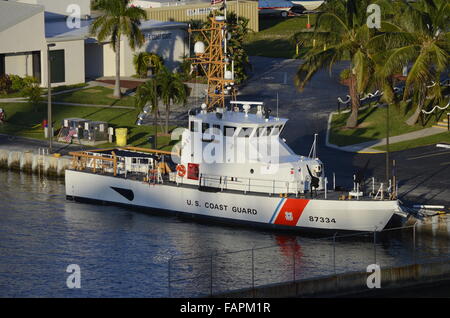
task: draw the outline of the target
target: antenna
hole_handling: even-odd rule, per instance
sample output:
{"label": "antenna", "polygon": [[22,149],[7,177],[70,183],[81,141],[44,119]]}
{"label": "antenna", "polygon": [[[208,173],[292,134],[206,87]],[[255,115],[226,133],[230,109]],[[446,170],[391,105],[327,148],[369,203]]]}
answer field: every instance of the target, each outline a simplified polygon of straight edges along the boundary
{"label": "antenna", "polygon": [[279,100],[278,91],[277,94],[277,105],[276,103],[277,107],[277,120],[279,117],[279,112],[278,114],[279,104]]}

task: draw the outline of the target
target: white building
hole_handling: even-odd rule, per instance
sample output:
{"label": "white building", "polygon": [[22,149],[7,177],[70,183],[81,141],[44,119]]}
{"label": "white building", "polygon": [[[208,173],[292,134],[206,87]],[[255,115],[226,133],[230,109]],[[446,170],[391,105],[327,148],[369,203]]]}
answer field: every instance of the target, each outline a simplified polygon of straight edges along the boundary
{"label": "white building", "polygon": [[[100,43],[89,34],[89,26],[93,20],[80,20],[80,28],[72,28],[67,25],[67,16],[48,12],[43,6],[39,5],[0,0],[0,74],[16,74],[22,76],[30,75],[39,79],[43,86],[47,86],[47,45],[53,45],[50,49],[52,81],[54,86],[75,84],[85,82],[86,78],[92,78],[115,75],[115,55],[110,43]],[[154,52],[162,56],[167,66],[172,69],[182,60],[187,51],[187,25],[179,22],[162,22],[149,20],[142,22],[141,28],[146,38],[145,44],[136,51],[143,51]],[[127,39],[123,39],[121,47],[121,76],[133,76],[135,72],[132,61],[134,52],[129,46]]]}
{"label": "white building", "polygon": [[153,8],[165,7],[170,6],[177,6],[196,3],[211,3],[211,0],[131,0],[131,5],[132,5],[146,9]]}
{"label": "white building", "polygon": [[73,12],[73,5],[76,5],[79,9],[79,13],[81,17],[85,18],[91,15],[91,0],[8,0],[11,1],[15,1],[17,2],[44,6],[46,12],[54,13],[63,15],[67,15]]}

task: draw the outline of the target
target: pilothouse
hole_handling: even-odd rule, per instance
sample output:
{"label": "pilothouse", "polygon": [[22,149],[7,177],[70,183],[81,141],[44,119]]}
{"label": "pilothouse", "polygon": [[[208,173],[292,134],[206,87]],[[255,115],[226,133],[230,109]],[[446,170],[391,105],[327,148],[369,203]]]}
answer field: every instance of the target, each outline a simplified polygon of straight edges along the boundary
{"label": "pilothouse", "polygon": [[[208,112],[205,107],[189,112],[189,128],[182,133],[180,161],[177,170],[182,172],[178,177],[176,181],[188,184],[200,184],[204,189],[208,188],[241,190],[244,186],[248,191],[275,194],[292,194],[297,195],[316,190],[323,190],[325,186],[323,163],[317,158],[296,155],[280,136],[288,119],[271,116],[270,111],[262,102],[240,101],[232,101],[229,108]],[[184,179],[183,171],[187,171],[188,178]]]}

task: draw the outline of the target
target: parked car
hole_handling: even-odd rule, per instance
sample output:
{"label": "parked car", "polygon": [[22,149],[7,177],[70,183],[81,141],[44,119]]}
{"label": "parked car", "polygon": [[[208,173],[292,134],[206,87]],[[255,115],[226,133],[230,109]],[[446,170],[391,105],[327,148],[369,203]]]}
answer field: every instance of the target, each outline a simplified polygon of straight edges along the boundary
{"label": "parked car", "polygon": [[306,8],[300,5],[293,5],[295,6],[291,7],[288,13],[289,16],[298,16],[304,14],[306,10]]}
{"label": "parked car", "polygon": [[259,0],[258,4],[259,14],[268,15],[277,15],[283,17],[288,17],[289,15],[289,11],[294,5],[291,1],[281,0]]}

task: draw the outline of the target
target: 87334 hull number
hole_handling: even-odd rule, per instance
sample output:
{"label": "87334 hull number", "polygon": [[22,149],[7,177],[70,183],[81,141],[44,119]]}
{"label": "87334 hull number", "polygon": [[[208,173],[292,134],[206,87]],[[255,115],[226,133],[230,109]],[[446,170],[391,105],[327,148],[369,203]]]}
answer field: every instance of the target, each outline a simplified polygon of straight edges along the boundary
{"label": "87334 hull number", "polygon": [[327,223],[336,223],[335,219],[333,218],[331,219],[327,217],[309,216],[309,220],[310,222]]}

